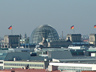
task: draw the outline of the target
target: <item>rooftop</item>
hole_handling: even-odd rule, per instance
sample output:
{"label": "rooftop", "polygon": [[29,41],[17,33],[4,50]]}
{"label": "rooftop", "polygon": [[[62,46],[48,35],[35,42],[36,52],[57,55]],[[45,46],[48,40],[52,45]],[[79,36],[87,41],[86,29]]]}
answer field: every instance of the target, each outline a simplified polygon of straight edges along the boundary
{"label": "rooftop", "polygon": [[[21,72],[50,72],[48,70],[44,69],[24,69],[18,68],[16,69],[10,69],[0,70],[0,72],[2,71],[3,72],[11,72],[13,71],[18,72],[16,71]],[[54,70],[56,71],[51,71],[54,72],[61,72],[58,70]]]}

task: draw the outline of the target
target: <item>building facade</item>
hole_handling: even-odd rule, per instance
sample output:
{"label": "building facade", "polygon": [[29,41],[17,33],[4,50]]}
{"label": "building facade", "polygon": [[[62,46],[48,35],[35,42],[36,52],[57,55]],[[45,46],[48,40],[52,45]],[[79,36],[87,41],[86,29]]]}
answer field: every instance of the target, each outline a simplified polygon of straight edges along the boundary
{"label": "building facade", "polygon": [[89,72],[94,71],[96,71],[96,64],[86,64],[82,63],[84,64],[76,63],[57,63],[53,62],[55,63],[50,62],[49,65],[56,66],[58,66],[58,70],[64,71],[62,70],[67,70],[71,72],[72,71],[80,72],[85,71],[91,71]]}
{"label": "building facade", "polygon": [[68,34],[66,38],[67,41],[77,42],[81,42],[81,34]]}
{"label": "building facade", "polygon": [[5,35],[4,38],[4,48],[15,48],[20,46],[20,36],[18,35]]}
{"label": "building facade", "polygon": [[92,44],[96,46],[96,34],[90,34],[89,39],[89,43]]}
{"label": "building facade", "polygon": [[49,61],[47,64],[47,61],[28,61],[30,60],[24,61],[14,61],[16,60],[12,61],[8,61],[0,60],[0,69],[6,69],[19,68],[24,68],[28,66],[29,69],[34,69],[32,68],[37,69],[46,69],[48,67],[49,63]]}
{"label": "building facade", "polygon": [[4,64],[3,69],[7,69],[16,68],[23,68],[27,66],[29,66],[29,68],[40,69],[44,69],[44,62],[38,62],[26,61],[4,61]]}

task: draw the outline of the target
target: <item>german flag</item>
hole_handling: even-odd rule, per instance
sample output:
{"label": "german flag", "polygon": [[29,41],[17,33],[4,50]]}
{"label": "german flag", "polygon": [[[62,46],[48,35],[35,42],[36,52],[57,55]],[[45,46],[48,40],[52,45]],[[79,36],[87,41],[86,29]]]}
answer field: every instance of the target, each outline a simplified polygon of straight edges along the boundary
{"label": "german flag", "polygon": [[94,25],[94,28],[96,28],[96,25]]}
{"label": "german flag", "polygon": [[72,28],[70,29],[74,29],[74,25],[70,27]]}
{"label": "german flag", "polygon": [[11,26],[7,29],[11,30],[12,28],[12,26]]}

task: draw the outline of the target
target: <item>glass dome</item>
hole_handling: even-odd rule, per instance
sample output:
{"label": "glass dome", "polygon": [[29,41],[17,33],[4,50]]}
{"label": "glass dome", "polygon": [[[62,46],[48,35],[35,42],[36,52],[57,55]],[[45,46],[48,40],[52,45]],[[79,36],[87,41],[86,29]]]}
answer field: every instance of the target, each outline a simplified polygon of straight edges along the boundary
{"label": "glass dome", "polygon": [[43,41],[41,40],[44,38],[45,38],[47,42],[48,41],[59,39],[59,37],[57,31],[55,29],[48,25],[42,25],[40,26],[33,30],[33,31],[30,37],[30,44],[37,44]]}

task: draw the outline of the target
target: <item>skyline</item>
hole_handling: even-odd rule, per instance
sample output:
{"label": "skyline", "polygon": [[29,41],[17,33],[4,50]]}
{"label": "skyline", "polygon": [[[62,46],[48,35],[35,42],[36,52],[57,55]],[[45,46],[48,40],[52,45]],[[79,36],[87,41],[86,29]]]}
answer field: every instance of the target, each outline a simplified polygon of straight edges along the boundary
{"label": "skyline", "polygon": [[63,30],[63,35],[66,36],[68,34],[73,33],[73,29],[72,31],[70,28],[73,24],[74,26],[75,33],[79,33],[83,35],[88,35],[92,33],[96,33],[96,28],[94,28],[94,25],[96,25],[96,8],[95,10],[96,4],[96,0],[77,0],[79,1],[75,0],[51,0],[53,1],[47,0],[39,0],[41,1],[33,0],[1,0],[0,3],[0,26],[0,37],[3,37],[5,35],[11,34],[10,30],[8,30],[8,27],[12,25],[13,34],[20,34],[24,35],[25,33],[29,36],[31,35],[32,31],[36,28],[41,25],[47,24],[52,26],[58,33],[60,35],[61,35]]}

